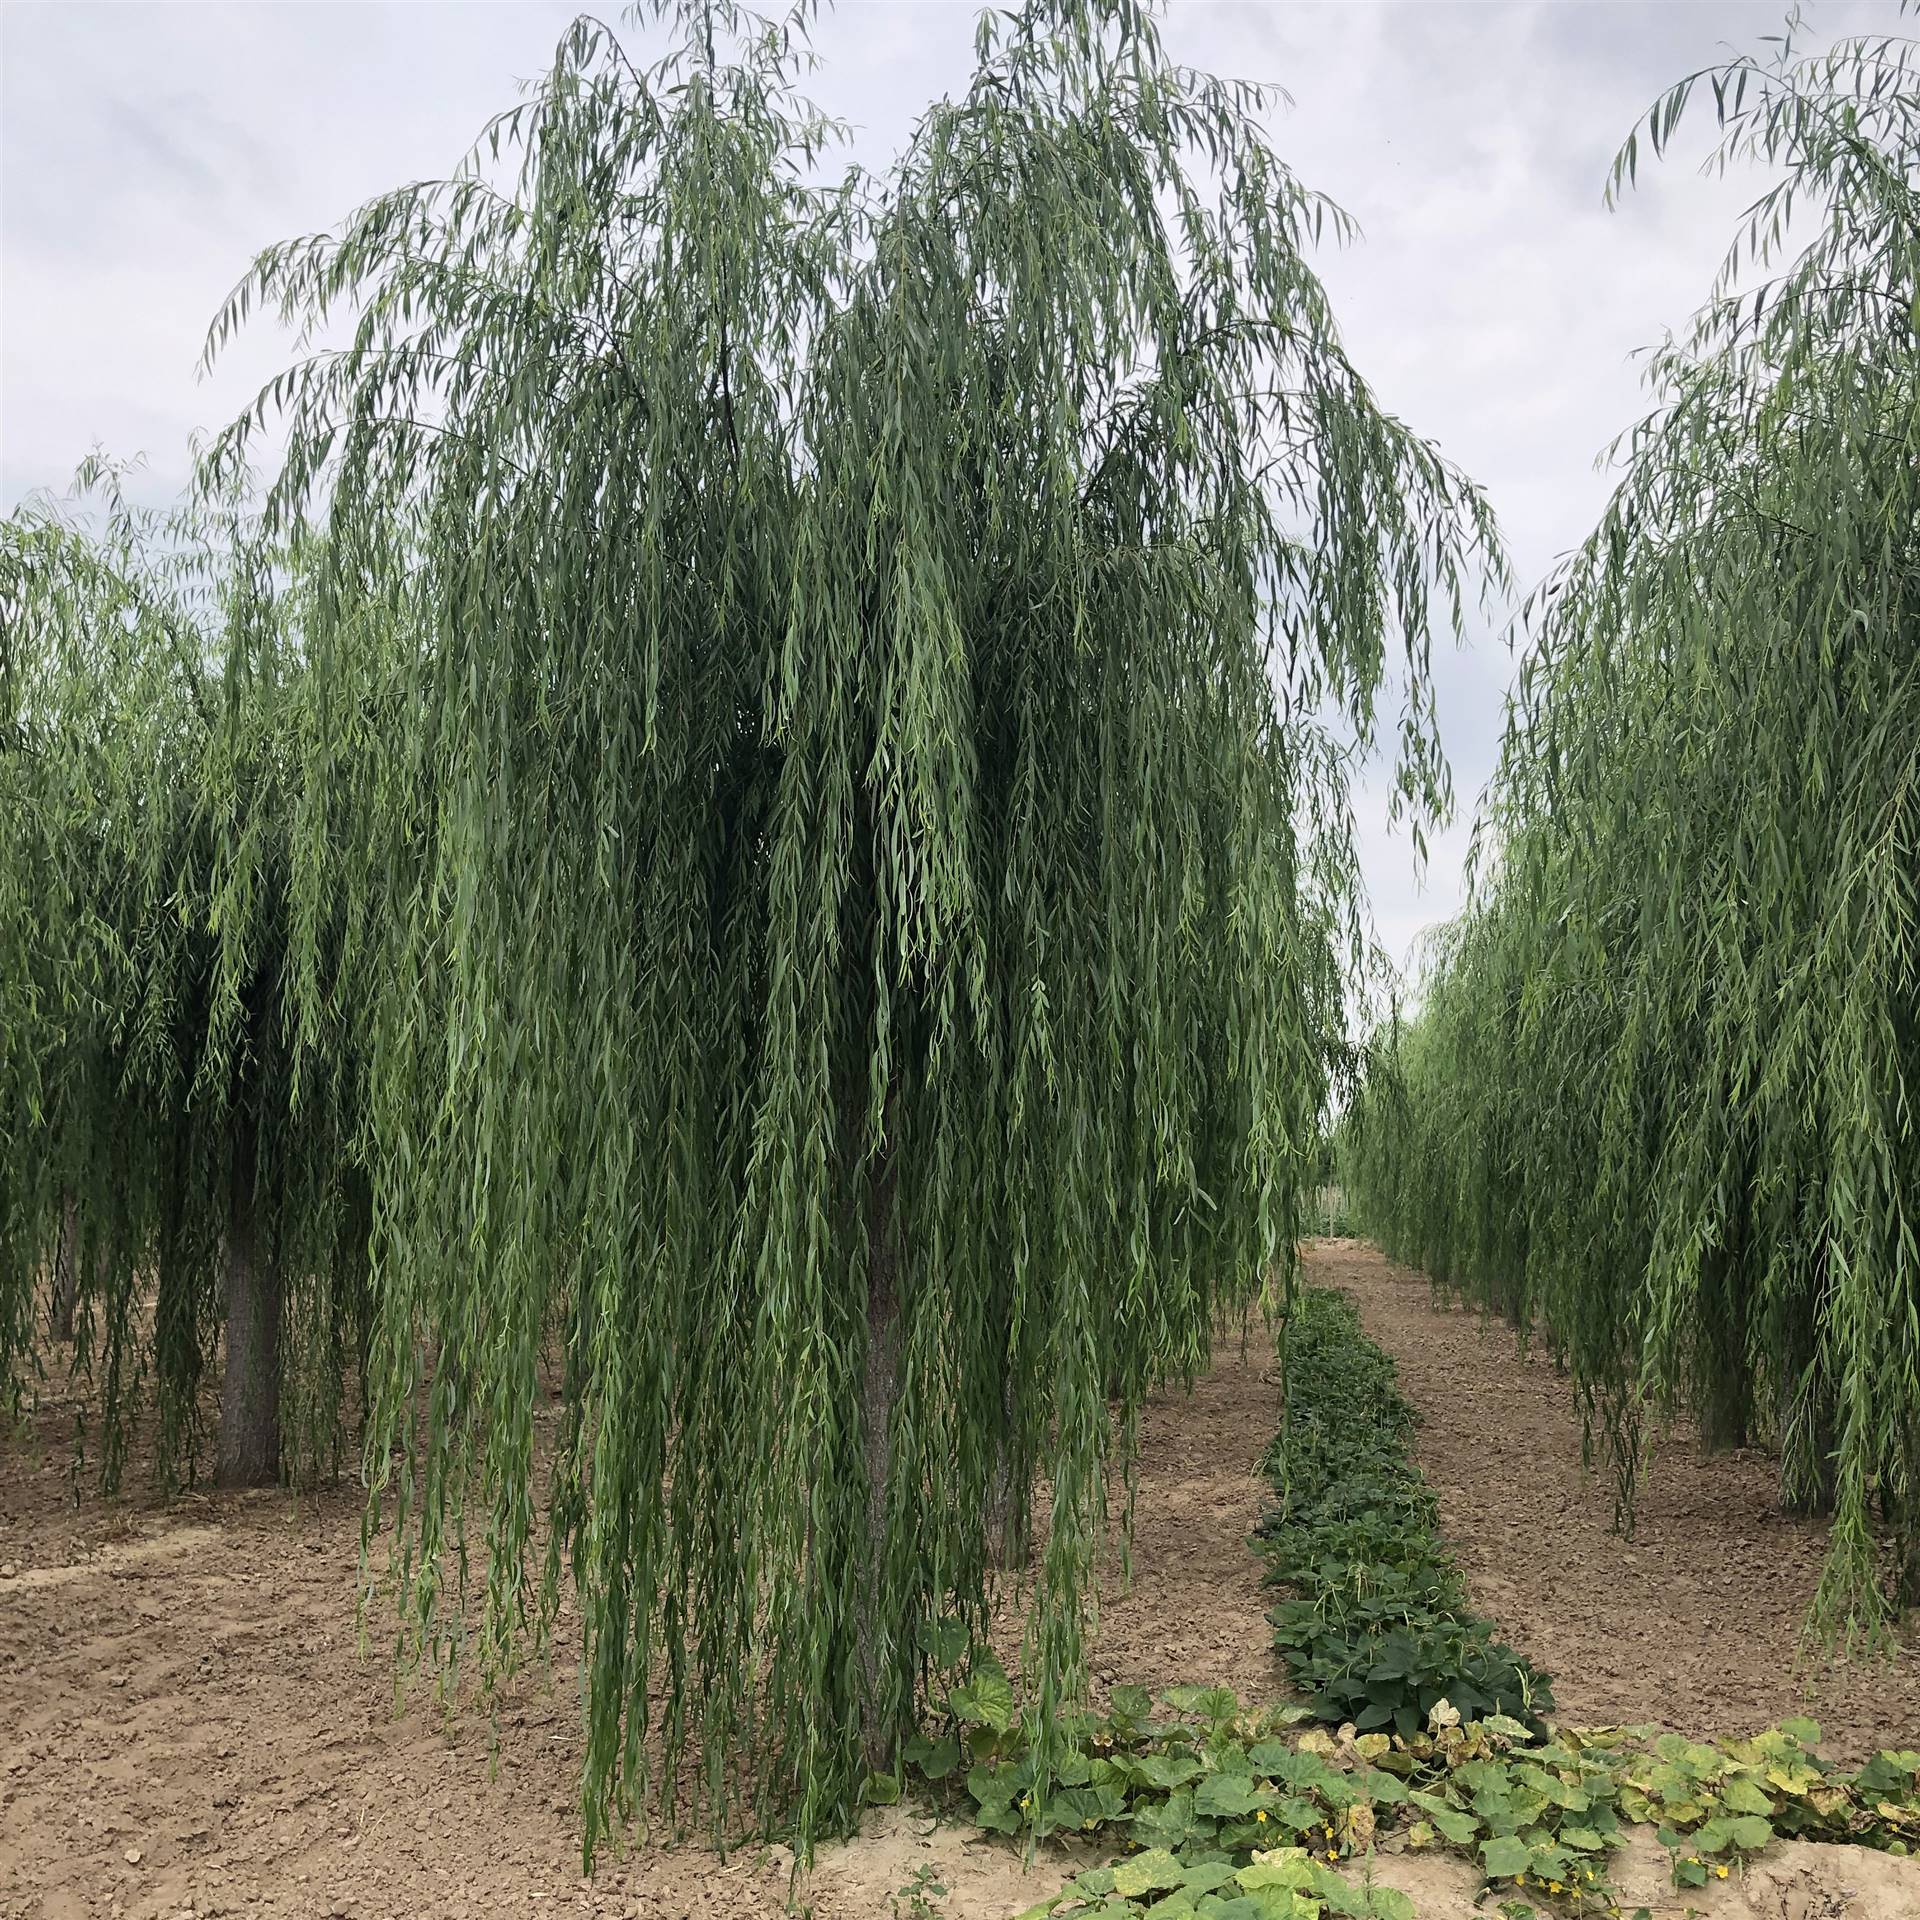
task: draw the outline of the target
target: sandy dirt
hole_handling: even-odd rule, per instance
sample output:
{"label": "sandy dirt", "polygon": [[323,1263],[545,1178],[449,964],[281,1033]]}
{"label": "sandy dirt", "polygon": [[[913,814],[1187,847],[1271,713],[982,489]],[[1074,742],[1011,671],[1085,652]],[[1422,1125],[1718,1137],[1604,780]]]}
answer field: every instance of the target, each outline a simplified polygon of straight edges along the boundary
{"label": "sandy dirt", "polygon": [[[1748,1867],[1701,1889],[1682,1892],[1673,1888],[1666,1854],[1645,1830],[1637,1830],[1628,1849],[1610,1858],[1609,1871],[1625,1916],[1644,1908],[1650,1920],[1913,1920],[1920,1911],[1920,1865],[1858,1847],[1789,1842],[1771,1848]],[[1404,1891],[1414,1900],[1418,1920],[1499,1920],[1497,1902],[1478,1903],[1482,1885],[1478,1873],[1458,1857],[1404,1857],[1382,1859],[1376,1880]]]}
{"label": "sandy dirt", "polygon": [[[0,1920],[109,1920],[244,1912],[293,1916],[637,1915],[649,1920],[754,1920],[788,1911],[791,1865],[781,1852],[719,1860],[704,1847],[646,1848],[579,1876],[575,1792],[581,1737],[571,1670],[545,1692],[529,1682],[502,1712],[497,1755],[483,1723],[446,1729],[428,1699],[398,1714],[383,1646],[361,1658],[353,1639],[360,1505],[350,1493],[104,1500],[75,1488],[60,1438],[72,1415],[50,1406],[28,1440],[0,1456]],[[1256,1336],[1243,1355],[1235,1335],[1194,1391],[1157,1400],[1144,1420],[1131,1590],[1106,1557],[1095,1685],[1221,1682],[1252,1698],[1273,1683],[1258,1564],[1244,1544],[1261,1506],[1254,1464],[1279,1416],[1270,1348]],[[856,1843],[824,1851],[802,1895],[818,1920],[870,1920],[924,1862],[949,1886],[947,1913],[1002,1917],[1056,1889],[1065,1871],[1023,1875],[1016,1857],[972,1831],[897,1808],[875,1817]]]}
{"label": "sandy dirt", "polygon": [[[778,1850],[720,1859],[698,1844],[605,1856],[591,1883],[578,1874],[575,1804],[580,1725],[570,1670],[507,1701],[494,1747],[483,1724],[445,1725],[424,1700],[397,1710],[383,1647],[359,1654],[352,1629],[360,1509],[352,1495],[101,1499],[75,1487],[58,1439],[69,1415],[53,1407],[25,1440],[0,1447],[0,1920],[156,1920],[160,1916],[631,1916],[633,1920],[760,1920],[792,1910],[790,1863]],[[1605,1494],[1581,1485],[1565,1387],[1465,1316],[1429,1310],[1423,1281],[1391,1271],[1371,1250],[1333,1244],[1310,1253],[1312,1276],[1349,1286],[1428,1417],[1419,1444],[1479,1600],[1555,1669],[1570,1716],[1744,1726],[1792,1709],[1775,1644],[1789,1644],[1819,1537],[1772,1516],[1760,1463],[1738,1463],[1747,1506],[1732,1505],[1724,1479],[1653,1498],[1632,1548],[1608,1535]],[[1223,1682],[1251,1699],[1278,1692],[1256,1562],[1243,1543],[1261,1505],[1253,1465],[1278,1416],[1269,1350],[1257,1335],[1243,1354],[1235,1337],[1193,1394],[1164,1396],[1146,1415],[1131,1588],[1109,1555],[1094,1664],[1097,1683]],[[939,1876],[947,1920],[1002,1920],[1061,1884],[1057,1862],[1027,1876],[1009,1850],[908,1807],[876,1814],[856,1842],[824,1851],[798,1898],[817,1920],[881,1920],[918,1865]],[[1842,1849],[1781,1848],[1748,1878],[1691,1898],[1710,1920],[1912,1920],[1920,1911],[1920,1868]],[[1847,1682],[1824,1708],[1840,1737],[1871,1744],[1920,1727],[1911,1665]],[[1458,1862],[1401,1859],[1382,1863],[1380,1877],[1415,1894],[1422,1920],[1465,1920],[1478,1883]],[[1659,1864],[1650,1860],[1645,1897],[1664,1920]],[[1676,1450],[1661,1471],[1686,1477],[1692,1463]]]}

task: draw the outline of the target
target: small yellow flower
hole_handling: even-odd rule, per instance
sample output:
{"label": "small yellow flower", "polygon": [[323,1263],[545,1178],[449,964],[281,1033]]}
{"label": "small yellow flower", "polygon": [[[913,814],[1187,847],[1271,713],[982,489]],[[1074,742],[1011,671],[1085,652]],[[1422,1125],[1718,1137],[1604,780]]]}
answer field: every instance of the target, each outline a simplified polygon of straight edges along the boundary
{"label": "small yellow flower", "polygon": [[1554,1881],[1548,1882],[1548,1891],[1553,1894],[1558,1895],[1562,1890],[1561,1883]]}
{"label": "small yellow flower", "polygon": [[1728,1877],[1729,1873],[1728,1867],[1724,1865],[1719,1865],[1716,1870],[1718,1877],[1724,1879]]}
{"label": "small yellow flower", "polygon": [[1265,1823],[1268,1817],[1265,1809],[1257,1810],[1256,1817],[1257,1821],[1261,1823]]}

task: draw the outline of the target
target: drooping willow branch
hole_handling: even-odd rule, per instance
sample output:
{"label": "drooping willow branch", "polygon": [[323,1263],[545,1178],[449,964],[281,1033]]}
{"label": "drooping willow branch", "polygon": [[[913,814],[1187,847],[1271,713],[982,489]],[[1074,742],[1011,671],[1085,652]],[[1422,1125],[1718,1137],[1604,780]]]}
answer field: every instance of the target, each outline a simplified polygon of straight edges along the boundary
{"label": "drooping willow branch", "polygon": [[[1384,1041],[1352,1130],[1352,1171],[1375,1228],[1442,1279],[1545,1329],[1569,1363],[1629,1505],[1650,1419],[1684,1410],[1712,1443],[1772,1442],[1789,1502],[1834,1515],[1820,1621],[1878,1628],[1891,1592],[1920,1593],[1920,1269],[1913,1212],[1920,1174],[1913,1102],[1920,1079],[1920,539],[1920,77],[1903,41],[1853,41],[1806,59],[1789,42],[1768,65],[1738,59],[1667,94],[1645,124],[1656,149],[1670,141],[1690,98],[1712,94],[1727,160],[1759,159],[1785,176],[1759,203],[1693,331],[1654,361],[1659,408],[1624,444],[1624,478],[1596,533],[1542,595],[1488,829],[1497,863],[1477,902],[1436,954],[1416,1023]],[[1789,260],[1788,206],[1815,222]],[[1741,273],[1782,262],[1756,300]]]}
{"label": "drooping willow branch", "polygon": [[[1343,352],[1306,251],[1328,219],[1266,144],[1257,92],[1171,67],[1146,11],[1065,1],[983,21],[976,81],[929,112],[890,171],[824,178],[835,130],[793,92],[802,34],[718,4],[688,9],[681,52],[644,71],[591,22],[569,33],[544,84],[483,143],[475,178],[385,195],[332,234],[265,254],[213,330],[214,347],[256,306],[316,331],[351,315],[354,345],[285,375],[219,455],[282,412],[290,448],[269,500],[272,525],[324,528],[302,634],[315,710],[357,712],[358,689],[390,689],[378,751],[339,752],[311,725],[292,807],[291,1025],[330,1034],[349,992],[367,1066],[357,1146],[372,1177],[372,1471],[415,1644],[455,1659],[471,1599],[488,1680],[549,1627],[567,1574],[585,1622],[588,1842],[697,1752],[712,1815],[791,1813],[804,1840],[840,1821],[911,1718],[926,1626],[985,1613],[1002,1524],[1017,1532],[1037,1473],[1051,1484],[1026,1661],[1026,1703],[1042,1736],[1085,1682],[1084,1611],[1116,1442],[1149,1388],[1202,1366],[1216,1317],[1286,1271],[1342,1021],[1341,955],[1356,923],[1345,765],[1321,725],[1366,738],[1392,681],[1410,692],[1403,787],[1420,815],[1445,801],[1425,679],[1431,633],[1501,560],[1484,503],[1434,452],[1380,412]],[[538,1559],[536,1413],[547,1332],[559,1332],[564,1415]],[[325,961],[315,928],[355,928],[352,970]]]}
{"label": "drooping willow branch", "polygon": [[237,498],[210,492],[162,514],[130,505],[118,469],[89,462],[71,511],[35,500],[0,525],[0,604],[6,612],[3,730],[30,750],[0,760],[0,1375],[17,1403],[51,1346],[90,1395],[105,1483],[119,1481],[142,1409],[154,1408],[154,1469],[163,1480],[192,1479],[204,1466],[202,1389],[226,1343],[216,1473],[246,1483],[327,1472],[340,1457],[347,1386],[359,1369],[365,1341],[365,1186],[350,1144],[358,1126],[357,1065],[345,1021],[314,1029],[298,1069],[284,1018],[286,944],[293,913],[289,782],[302,716],[297,552],[269,556]]}

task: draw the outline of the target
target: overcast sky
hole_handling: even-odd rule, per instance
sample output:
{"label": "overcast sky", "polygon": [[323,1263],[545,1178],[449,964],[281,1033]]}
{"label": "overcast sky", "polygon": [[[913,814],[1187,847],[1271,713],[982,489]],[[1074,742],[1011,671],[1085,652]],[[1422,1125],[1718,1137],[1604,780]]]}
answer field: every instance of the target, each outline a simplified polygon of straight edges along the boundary
{"label": "overcast sky", "polygon": [[[1354,357],[1386,403],[1488,487],[1526,584],[1590,527],[1606,491],[1594,457],[1644,406],[1636,354],[1690,315],[1756,182],[1704,180],[1687,164],[1653,169],[1620,212],[1602,211],[1605,173],[1618,143],[1660,88],[1724,49],[1779,30],[1783,0],[1174,0],[1167,33],[1177,56],[1220,73],[1284,85],[1295,105],[1276,116],[1277,146],[1299,175],[1357,216],[1365,239],[1320,261]],[[194,376],[207,321],[261,245],[332,224],[377,190],[451,169],[486,119],[541,70],[576,7],[517,0],[120,0],[0,0],[0,510],[37,486],[62,486],[92,445],[149,459],[154,494],[171,495],[184,475],[189,434],[222,426],[287,357],[287,341],[257,325],[208,381]],[[856,126],[859,158],[884,161],[928,99],[965,84],[976,8],[970,0],[850,0],[820,23],[814,97]],[[1456,825],[1435,842],[1423,885],[1405,838],[1386,834],[1384,790],[1363,795],[1365,860],[1381,934],[1396,956],[1455,906],[1474,799],[1491,769],[1512,662],[1490,629],[1438,664],[1443,731],[1462,800]],[[1820,34],[1900,26],[1897,0],[1814,0],[1806,12]]]}

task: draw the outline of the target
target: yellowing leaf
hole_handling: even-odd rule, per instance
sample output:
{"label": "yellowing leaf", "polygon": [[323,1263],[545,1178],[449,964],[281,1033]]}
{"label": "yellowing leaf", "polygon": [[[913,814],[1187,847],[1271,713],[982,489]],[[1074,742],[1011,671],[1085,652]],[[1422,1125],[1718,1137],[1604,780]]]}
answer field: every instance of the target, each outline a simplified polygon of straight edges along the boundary
{"label": "yellowing leaf", "polygon": [[1179,1887],[1185,1882],[1186,1869],[1169,1849],[1155,1848],[1143,1852],[1115,1867],[1113,1886],[1115,1893],[1132,1896]]}

